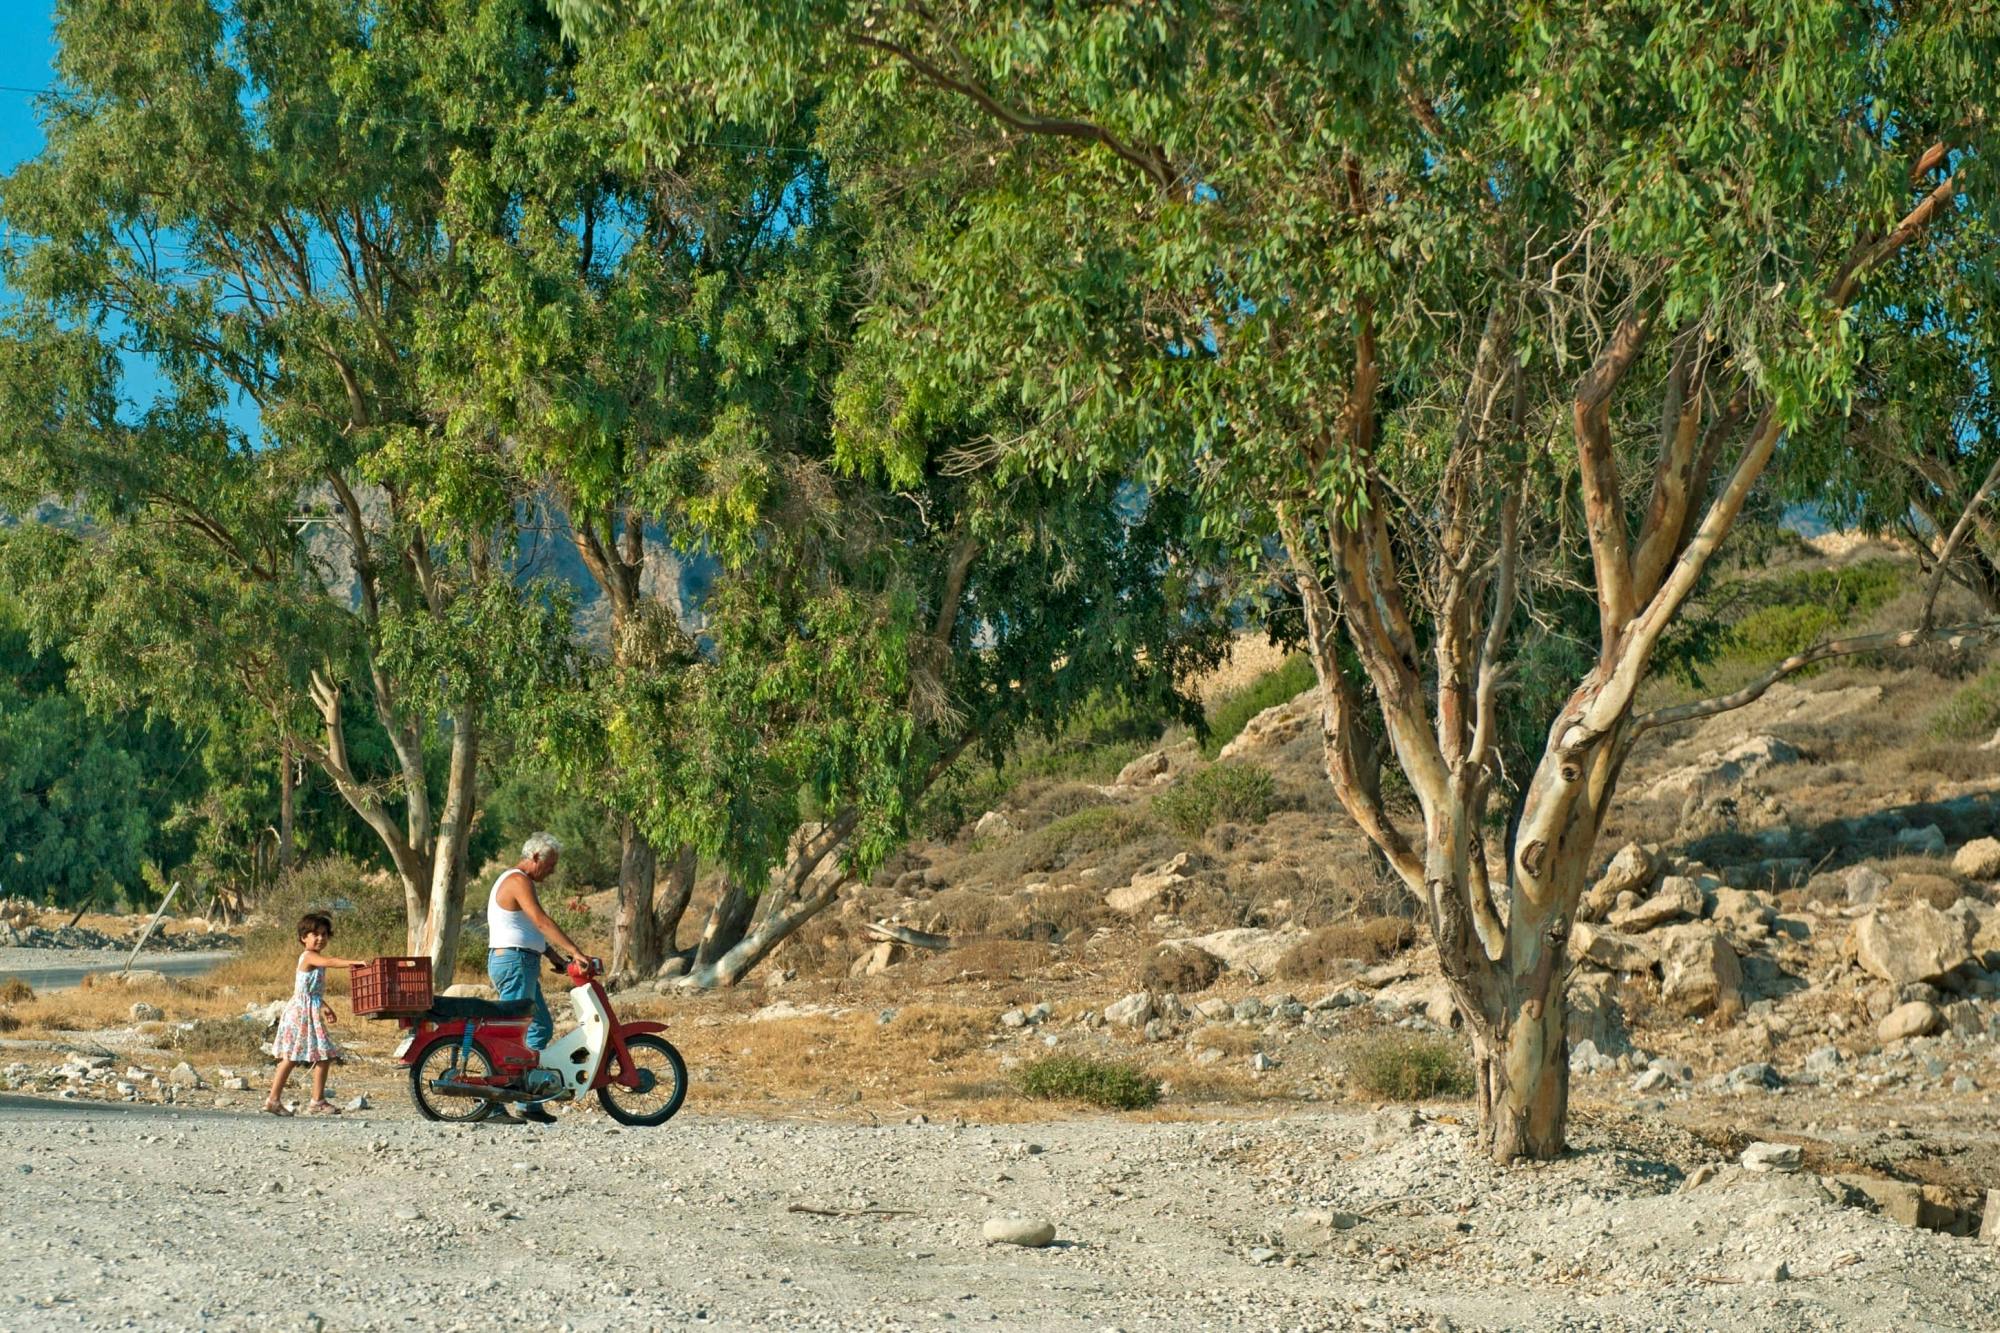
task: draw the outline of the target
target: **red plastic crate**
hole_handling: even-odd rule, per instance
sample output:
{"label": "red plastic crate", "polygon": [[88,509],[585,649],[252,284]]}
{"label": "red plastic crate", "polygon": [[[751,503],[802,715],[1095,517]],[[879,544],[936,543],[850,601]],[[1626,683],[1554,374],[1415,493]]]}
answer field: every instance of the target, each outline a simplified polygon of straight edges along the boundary
{"label": "red plastic crate", "polygon": [[351,1005],[355,1014],[366,1017],[397,1017],[421,1014],[430,1009],[433,1000],[431,960],[427,957],[378,957],[353,970],[351,977]]}

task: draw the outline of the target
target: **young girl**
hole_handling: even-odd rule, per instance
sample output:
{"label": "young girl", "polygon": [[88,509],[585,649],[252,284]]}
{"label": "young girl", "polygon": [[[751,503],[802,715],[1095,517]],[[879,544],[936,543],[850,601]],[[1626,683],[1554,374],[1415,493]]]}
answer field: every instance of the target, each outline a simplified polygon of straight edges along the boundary
{"label": "young girl", "polygon": [[312,1066],[312,1101],[305,1110],[310,1114],[337,1115],[340,1110],[325,1099],[325,1085],[331,1061],[341,1056],[327,1028],[338,1018],[324,998],[324,972],[327,967],[357,968],[362,962],[323,955],[333,931],[329,916],[310,912],[298,921],[298,936],[304,948],[298,960],[294,993],[281,1017],[271,1051],[280,1060],[263,1111],[276,1115],[290,1115],[280,1096],[294,1067],[302,1063]]}

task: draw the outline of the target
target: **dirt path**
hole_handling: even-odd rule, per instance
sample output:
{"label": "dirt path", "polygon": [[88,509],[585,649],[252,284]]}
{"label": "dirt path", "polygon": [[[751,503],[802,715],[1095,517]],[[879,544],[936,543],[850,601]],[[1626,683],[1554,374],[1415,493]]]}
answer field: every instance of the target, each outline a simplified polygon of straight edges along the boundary
{"label": "dirt path", "polygon": [[[38,992],[75,988],[86,974],[120,970],[131,956],[130,950],[64,949],[0,947],[0,982],[14,977],[25,981]],[[202,975],[235,956],[233,951],[141,952],[132,968],[158,971],[170,977],[184,978]]]}
{"label": "dirt path", "polygon": [[[1263,1121],[1147,1124],[1086,1118],[1031,1126],[861,1125],[684,1115],[663,1130],[621,1130],[594,1110],[568,1110],[556,1127],[443,1127],[417,1121],[400,1105],[334,1121],[286,1121],[230,1112],[53,1103],[0,1097],[0,1171],[8,1182],[0,1238],[9,1262],[0,1322],[6,1328],[523,1327],[901,1329],[972,1326],[1050,1329],[1959,1329],[1989,1327],[2000,1302],[2000,1268],[1991,1245],[1911,1230],[1825,1199],[1813,1178],[1758,1176],[1731,1167],[1690,1193],[1666,1162],[1598,1144],[1552,1166],[1499,1173],[1470,1156],[1462,1127],[1348,1113]],[[1042,1251],[983,1244],[981,1223],[1014,1210],[1054,1219],[1060,1240]]]}

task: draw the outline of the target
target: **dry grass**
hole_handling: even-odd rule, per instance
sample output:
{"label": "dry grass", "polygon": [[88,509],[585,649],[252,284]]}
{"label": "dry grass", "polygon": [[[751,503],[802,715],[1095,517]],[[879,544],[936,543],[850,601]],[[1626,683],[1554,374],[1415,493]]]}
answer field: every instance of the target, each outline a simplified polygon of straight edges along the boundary
{"label": "dry grass", "polygon": [[1248,1030],[1220,1024],[1210,1024],[1199,1029],[1189,1038],[1196,1049],[1213,1049],[1229,1056],[1248,1056],[1260,1047],[1257,1033]]}
{"label": "dry grass", "polygon": [[1205,990],[1221,976],[1223,969],[1220,960],[1200,948],[1167,944],[1158,947],[1146,958],[1139,971],[1139,985],[1148,991],[1187,994]]}
{"label": "dry grass", "polygon": [[1292,980],[1325,980],[1344,970],[1342,964],[1355,962],[1376,963],[1387,959],[1416,942],[1416,925],[1406,918],[1384,916],[1327,926],[1312,932],[1280,960],[1279,975]]}
{"label": "dry grass", "polygon": [[36,996],[31,986],[25,981],[19,978],[10,978],[0,983],[0,1003],[9,1004],[16,1004],[34,1000]]}

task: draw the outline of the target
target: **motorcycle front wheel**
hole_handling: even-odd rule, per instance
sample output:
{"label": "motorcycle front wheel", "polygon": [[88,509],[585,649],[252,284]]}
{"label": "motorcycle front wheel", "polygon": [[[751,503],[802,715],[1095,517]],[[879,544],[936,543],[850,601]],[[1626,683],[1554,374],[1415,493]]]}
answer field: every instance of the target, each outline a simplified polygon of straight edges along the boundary
{"label": "motorcycle front wheel", "polygon": [[425,1046],[410,1066],[410,1092],[420,1114],[427,1119],[452,1123],[469,1123],[484,1119],[495,1110],[495,1103],[472,1096],[443,1094],[430,1086],[435,1079],[448,1078],[454,1080],[491,1078],[494,1066],[486,1052],[476,1043],[461,1057],[461,1038],[454,1036],[440,1036]]}
{"label": "motorcycle front wheel", "polygon": [[683,1057],[667,1040],[654,1034],[641,1034],[625,1040],[631,1067],[638,1075],[639,1086],[635,1089],[610,1081],[597,1089],[597,1098],[607,1113],[621,1124],[632,1126],[657,1126],[666,1122],[680,1109],[687,1091],[688,1077]]}

